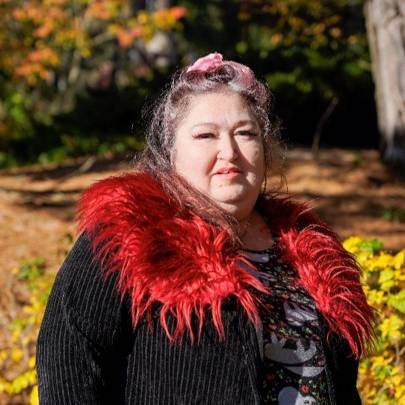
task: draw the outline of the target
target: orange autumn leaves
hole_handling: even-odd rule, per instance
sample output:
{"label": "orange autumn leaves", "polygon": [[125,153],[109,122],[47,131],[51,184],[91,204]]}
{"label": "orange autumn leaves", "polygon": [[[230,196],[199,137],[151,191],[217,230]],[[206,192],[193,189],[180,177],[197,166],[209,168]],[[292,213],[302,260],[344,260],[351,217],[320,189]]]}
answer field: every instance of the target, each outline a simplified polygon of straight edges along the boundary
{"label": "orange autumn leaves", "polygon": [[64,62],[64,53],[75,53],[84,59],[90,59],[96,52],[96,47],[108,41],[116,41],[121,49],[127,49],[137,40],[150,40],[156,31],[168,31],[178,28],[178,21],[186,15],[186,9],[182,7],[173,7],[152,12],[133,10],[131,1],[105,0],[31,0],[24,1],[0,0],[0,26],[4,27],[0,35],[0,70],[7,73],[13,80],[29,86],[34,86],[45,80],[51,79]]}
{"label": "orange autumn leaves", "polygon": [[350,33],[344,13],[350,14],[350,1],[340,1],[341,10],[338,6],[338,2],[327,2],[323,0],[284,0],[264,3],[259,1],[242,1],[239,13],[239,21],[250,22],[260,21],[262,17],[266,18],[267,24],[257,25],[263,41],[263,46],[272,49],[281,46],[289,47],[299,44],[308,46],[314,50],[328,46],[335,50],[340,46],[353,44],[361,40],[362,35],[354,32]]}
{"label": "orange autumn leaves", "polygon": [[151,39],[153,35],[156,31],[168,31],[175,27],[177,22],[186,15],[186,9],[178,6],[164,10],[160,10],[154,13],[140,12],[134,17],[129,20],[126,26],[117,24],[110,25],[110,31],[117,35],[116,36],[121,47],[126,48],[130,47],[134,40],[140,38],[147,40]]}

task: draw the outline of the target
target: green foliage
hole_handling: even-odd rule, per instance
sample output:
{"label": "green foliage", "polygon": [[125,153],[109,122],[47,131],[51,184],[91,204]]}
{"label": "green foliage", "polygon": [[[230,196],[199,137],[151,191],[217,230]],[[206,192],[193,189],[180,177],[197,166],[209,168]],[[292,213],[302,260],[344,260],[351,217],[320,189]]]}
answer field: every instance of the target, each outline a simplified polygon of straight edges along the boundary
{"label": "green foliage", "polygon": [[405,222],[405,209],[400,207],[396,207],[392,206],[393,207],[388,207],[384,209],[382,213],[382,217],[387,220],[392,221]]}
{"label": "green foliage", "polygon": [[364,404],[389,405],[401,404],[405,402],[405,375],[404,371],[405,357],[405,324],[403,315],[405,311],[405,249],[394,255],[382,250],[384,246],[377,240],[364,240],[359,237],[351,237],[344,242],[344,246],[355,256],[363,271],[362,277],[365,292],[369,303],[376,311],[377,319],[376,330],[376,343],[372,353],[361,361],[359,371],[359,380],[358,384]]}
{"label": "green foliage", "polygon": [[[134,141],[123,140],[122,133],[128,134],[131,121],[137,118],[137,109],[146,96],[159,82],[159,70],[144,52],[144,47],[158,31],[167,33],[181,29],[180,21],[187,11],[179,6],[156,10],[141,10],[138,5],[130,1],[108,0],[78,0],[74,2],[67,0],[43,0],[12,1],[0,1],[0,124],[0,168],[16,164],[36,162],[57,161],[76,154],[97,153],[108,148],[110,152],[130,150]],[[95,133],[99,139],[94,141]]]}
{"label": "green foliage", "polygon": [[12,135],[22,136],[23,131],[25,134],[25,136],[32,133],[32,127],[30,119],[27,112],[26,105],[23,95],[18,92],[13,91],[5,97],[3,105],[3,116],[12,122],[15,126],[15,130],[7,132]]}
{"label": "green foliage", "polygon": [[[158,95],[172,70],[203,54],[217,50],[228,59],[236,59],[251,66],[269,85],[275,95],[277,114],[281,116],[292,140],[303,143],[313,136],[317,123],[332,99],[339,101],[325,128],[330,140],[334,137],[342,145],[359,138],[350,135],[357,132],[373,134],[375,123],[368,118],[374,113],[373,91],[361,0],[282,0],[270,1],[248,0],[209,0],[202,2],[178,0],[179,6],[164,10],[141,10],[136,2],[109,0],[70,2],[66,0],[30,0],[16,2],[6,1],[0,4],[0,23],[4,23],[5,31],[0,37],[0,49],[8,50],[0,55],[0,167],[37,162],[59,161],[79,154],[102,153],[106,150],[133,150],[131,137],[123,139],[133,121],[138,142],[142,141],[143,127],[140,122],[140,110],[146,98]],[[159,66],[153,53],[149,53],[147,45],[156,32],[168,32],[177,50],[167,57],[165,67]]]}
{"label": "green foliage", "polygon": [[368,240],[363,240],[359,242],[358,247],[359,251],[363,253],[369,254],[370,253],[375,253],[383,249],[383,245],[382,242],[376,239],[370,239]]}
{"label": "green foliage", "polygon": [[352,158],[352,160],[351,162],[354,167],[358,167],[362,166],[365,162],[363,155],[360,153],[355,153]]}
{"label": "green foliage", "polygon": [[20,284],[28,290],[29,298],[22,308],[12,308],[13,312],[19,313],[17,317],[11,320],[5,344],[0,351],[0,393],[7,394],[10,398],[17,395],[31,405],[38,405],[38,397],[35,366],[35,346],[39,327],[52,284],[54,280],[54,275],[46,273],[45,259],[38,257],[22,263],[14,272],[15,284]]}
{"label": "green foliage", "polygon": [[394,308],[400,312],[404,314],[405,312],[405,290],[401,290],[400,292],[396,294],[392,294],[389,296],[387,301],[388,305]]}
{"label": "green foliage", "polygon": [[17,279],[25,281],[28,281],[31,288],[35,285],[39,277],[43,275],[45,270],[45,262],[43,258],[39,257],[31,260],[32,261],[23,262],[18,271],[17,275]]}
{"label": "green foliage", "polygon": [[362,137],[349,135],[359,132],[364,133],[377,133],[369,118],[373,111],[373,94],[368,49],[362,9],[363,0],[339,0],[325,1],[321,0],[245,1],[230,0],[199,3],[183,0],[179,2],[189,10],[179,42],[185,51],[191,49],[198,55],[218,50],[228,58],[239,60],[248,65],[262,78],[266,80],[275,96],[277,114],[281,116],[291,140],[297,142],[306,142],[313,137],[317,123],[331,101],[338,100],[338,105],[328,122],[328,137],[342,146]]}

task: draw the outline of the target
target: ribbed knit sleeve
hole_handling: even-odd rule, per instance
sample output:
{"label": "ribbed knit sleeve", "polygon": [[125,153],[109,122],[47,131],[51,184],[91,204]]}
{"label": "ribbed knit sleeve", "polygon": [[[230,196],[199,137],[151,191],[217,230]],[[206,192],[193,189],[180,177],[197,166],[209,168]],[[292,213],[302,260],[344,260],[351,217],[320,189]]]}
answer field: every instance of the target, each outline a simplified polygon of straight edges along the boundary
{"label": "ribbed knit sleeve", "polygon": [[40,401],[40,405],[91,404],[119,404],[124,402],[126,359],[126,348],[130,347],[131,331],[130,319],[125,301],[121,301],[116,289],[116,276],[105,277],[93,256],[88,238],[83,234],[78,240],[59,271],[49,298],[38,338],[37,349],[37,367]]}

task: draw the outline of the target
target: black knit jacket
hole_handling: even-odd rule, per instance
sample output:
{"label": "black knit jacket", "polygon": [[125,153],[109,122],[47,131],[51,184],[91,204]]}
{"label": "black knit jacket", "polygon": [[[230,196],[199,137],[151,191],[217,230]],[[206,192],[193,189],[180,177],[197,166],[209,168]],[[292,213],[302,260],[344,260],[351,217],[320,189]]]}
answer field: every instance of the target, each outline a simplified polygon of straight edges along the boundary
{"label": "black knit jacket", "polygon": [[[41,405],[151,404],[155,405],[227,404],[234,405],[260,404],[261,368],[261,332],[255,328],[231,299],[223,308],[223,316],[226,340],[220,342],[214,327],[207,321],[199,344],[192,343],[185,337],[181,342],[170,343],[159,322],[157,307],[151,324],[144,322],[133,331],[129,308],[129,300],[120,298],[117,289],[117,276],[105,277],[92,252],[88,238],[83,234],[77,241],[58,274],[48,302],[38,339],[37,352],[37,367]],[[326,369],[330,403],[346,405],[361,403],[356,389],[357,363],[350,355],[349,349],[344,340],[334,336],[326,343],[326,326],[322,321],[327,364]],[[169,320],[173,328],[174,319]]]}

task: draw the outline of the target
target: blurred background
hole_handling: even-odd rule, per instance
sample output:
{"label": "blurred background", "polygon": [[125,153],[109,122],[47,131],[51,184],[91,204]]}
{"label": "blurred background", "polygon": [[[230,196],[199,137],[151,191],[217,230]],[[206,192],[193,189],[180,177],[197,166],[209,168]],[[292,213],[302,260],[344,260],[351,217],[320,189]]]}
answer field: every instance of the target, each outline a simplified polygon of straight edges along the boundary
{"label": "blurred background", "polygon": [[401,0],[209,0],[203,1],[131,0],[0,0],[0,289],[0,404],[33,404],[38,402],[35,369],[35,344],[38,328],[55,273],[75,239],[75,205],[82,190],[94,181],[130,168],[134,153],[142,149],[144,125],[141,109],[157,98],[173,72],[201,56],[215,51],[251,67],[273,92],[273,118],[281,120],[281,137],[286,149],[285,166],[288,190],[298,198],[310,202],[325,221],[332,225],[363,268],[363,281],[369,301],[379,312],[377,351],[361,362],[359,386],[365,404],[405,404],[404,355],[405,259],[405,2]]}
{"label": "blurred background", "polygon": [[1,2],[1,23],[0,89],[1,93],[0,164],[3,168],[15,164],[59,162],[68,157],[95,153],[118,152],[138,147],[142,140],[141,108],[147,99],[155,97],[173,71],[207,53],[218,50],[228,59],[235,59],[250,66],[271,88],[275,96],[274,104],[275,112],[284,122],[283,138],[292,145],[311,145],[318,130],[322,133],[320,144],[324,146],[379,148],[380,142],[376,111],[375,93],[363,5],[362,0],[258,1],[177,1],[52,0],[6,1]]}

